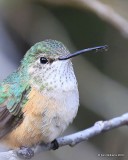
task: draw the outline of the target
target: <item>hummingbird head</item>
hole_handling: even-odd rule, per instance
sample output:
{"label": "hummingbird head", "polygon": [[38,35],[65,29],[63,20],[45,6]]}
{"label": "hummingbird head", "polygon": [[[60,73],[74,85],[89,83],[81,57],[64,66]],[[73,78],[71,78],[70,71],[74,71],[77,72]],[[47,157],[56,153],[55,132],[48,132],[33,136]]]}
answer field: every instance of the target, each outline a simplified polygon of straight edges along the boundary
{"label": "hummingbird head", "polygon": [[63,60],[58,59],[63,56],[66,56],[70,54],[69,50],[65,47],[62,43],[55,40],[46,40],[41,42],[40,42],[31,47],[25,55],[22,61],[22,68],[25,68],[26,71],[29,76],[29,80],[32,86],[33,86],[43,91],[46,90],[65,89],[63,90],[69,89],[73,87],[76,87],[77,83],[74,73],[71,61],[70,59],[64,60]]}
{"label": "hummingbird head", "polygon": [[103,46],[85,49],[74,53],[75,54],[70,54],[69,50],[60,42],[55,40],[47,40],[40,42],[31,47],[25,55],[22,61],[21,67],[23,70],[23,67],[29,76],[29,80],[30,84],[36,88],[37,88],[42,91],[47,90],[60,90],[58,89],[65,90],[69,90],[76,89],[77,87],[77,83],[75,75],[73,69],[72,65],[71,58],[80,54],[84,52],[94,50],[101,49],[101,48],[105,49],[106,46]]}

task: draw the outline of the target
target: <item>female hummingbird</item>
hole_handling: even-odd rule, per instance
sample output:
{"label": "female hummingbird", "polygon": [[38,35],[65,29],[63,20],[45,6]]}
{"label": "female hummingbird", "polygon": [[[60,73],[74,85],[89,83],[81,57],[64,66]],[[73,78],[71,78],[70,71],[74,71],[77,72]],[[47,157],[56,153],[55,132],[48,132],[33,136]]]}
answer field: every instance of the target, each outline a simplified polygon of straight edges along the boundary
{"label": "female hummingbird", "polygon": [[41,142],[47,143],[51,142],[59,136],[67,127],[73,120],[77,113],[79,104],[79,96],[76,77],[75,76],[72,65],[71,58],[87,51],[95,50],[100,49],[105,49],[107,46],[102,46],[91,48],[85,49],[72,54],[67,49],[62,43],[55,40],[47,40],[37,43],[28,50],[23,59],[19,68],[9,76],[1,83],[0,88],[0,141],[6,145],[11,149],[19,148],[24,146],[26,147],[30,147]]}

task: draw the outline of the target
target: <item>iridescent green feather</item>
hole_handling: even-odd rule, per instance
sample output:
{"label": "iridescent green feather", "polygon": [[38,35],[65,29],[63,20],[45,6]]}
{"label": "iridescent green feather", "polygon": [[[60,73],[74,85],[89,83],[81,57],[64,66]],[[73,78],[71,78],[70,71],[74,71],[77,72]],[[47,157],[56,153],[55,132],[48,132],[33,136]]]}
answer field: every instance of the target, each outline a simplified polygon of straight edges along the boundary
{"label": "iridescent green feather", "polygon": [[25,99],[27,99],[27,97],[26,92],[28,95],[28,90],[30,90],[29,86],[26,80],[27,75],[20,75],[20,74],[19,70],[18,72],[15,72],[9,76],[1,83],[0,88],[0,105],[6,105],[6,106],[10,113],[12,113],[14,115],[20,114],[20,110],[21,110],[24,104],[23,105],[23,100],[25,103]]}
{"label": "iridescent green feather", "polygon": [[37,57],[39,53],[42,53],[52,55],[63,55],[61,54],[65,55],[69,54],[69,52],[67,48],[63,45],[64,44],[55,40],[47,39],[49,40],[47,40],[40,42],[37,43],[28,50],[25,56],[22,61],[22,65],[26,67],[27,66],[28,68],[28,65],[32,65],[31,64]]}

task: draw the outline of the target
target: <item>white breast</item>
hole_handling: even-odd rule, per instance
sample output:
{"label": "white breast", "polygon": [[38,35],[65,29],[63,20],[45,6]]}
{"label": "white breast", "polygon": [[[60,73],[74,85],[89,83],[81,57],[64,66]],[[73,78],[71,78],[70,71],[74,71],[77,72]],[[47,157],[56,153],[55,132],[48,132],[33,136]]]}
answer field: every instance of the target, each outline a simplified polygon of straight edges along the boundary
{"label": "white breast", "polygon": [[79,96],[77,88],[74,90],[72,90],[67,92],[63,91],[64,92],[60,92],[52,93],[54,92],[49,93],[49,101],[52,97],[52,101],[54,99],[56,102],[54,106],[47,106],[47,108],[43,116],[42,121],[43,119],[42,126],[42,133],[44,138],[43,141],[47,143],[48,142],[50,142],[57,138],[67,127],[73,120],[75,117],[77,113],[79,104]]}
{"label": "white breast", "polygon": [[[29,73],[31,76],[30,83],[32,87],[40,91],[43,96],[44,97],[42,107],[42,128],[41,128],[43,140],[45,143],[50,142],[59,136],[67,127],[73,120],[73,119],[76,115],[78,109],[79,103],[79,96],[77,86],[77,82],[73,69],[72,64],[70,60],[66,60],[68,61],[56,61],[51,64],[48,64],[44,66],[41,66],[41,69],[37,67],[32,67],[29,69]],[[40,65],[38,61],[37,62],[37,66]]]}

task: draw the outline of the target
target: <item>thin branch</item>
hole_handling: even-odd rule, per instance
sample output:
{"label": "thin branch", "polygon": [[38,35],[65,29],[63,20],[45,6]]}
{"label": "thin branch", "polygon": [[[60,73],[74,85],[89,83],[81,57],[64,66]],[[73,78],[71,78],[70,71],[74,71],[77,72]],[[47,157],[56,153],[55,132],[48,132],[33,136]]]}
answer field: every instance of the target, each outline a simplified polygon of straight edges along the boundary
{"label": "thin branch", "polygon": [[[108,131],[114,128],[117,128],[121,126],[126,125],[128,124],[128,113],[123,114],[122,116],[114,118],[110,120],[106,121],[99,121],[94,124],[95,125],[91,127],[82,131],[66,136],[62,137],[57,139],[57,141],[60,147],[67,145],[73,146],[83,141],[88,140],[88,139],[93,137],[105,131]],[[47,145],[48,149],[47,147],[48,150],[52,149],[52,147],[53,147],[51,143]]]}
{"label": "thin branch", "polygon": [[[121,126],[126,125],[128,124],[128,113],[126,113],[122,115],[122,116],[111,119],[107,121],[99,121],[94,124],[95,125],[91,127],[82,131],[66,136],[62,137],[57,139],[57,141],[59,145],[59,147],[65,146],[66,145],[73,146],[83,141],[85,141],[89,139],[90,138],[102,133],[103,132],[108,131],[112,129],[117,128]],[[1,151],[0,156],[2,159],[3,160],[19,160],[16,153],[18,151],[12,151],[14,150],[6,152],[2,152]],[[34,153],[37,154],[43,151],[49,150],[53,149],[53,144],[51,143],[47,144],[41,144],[37,146],[34,150]]]}

